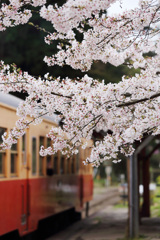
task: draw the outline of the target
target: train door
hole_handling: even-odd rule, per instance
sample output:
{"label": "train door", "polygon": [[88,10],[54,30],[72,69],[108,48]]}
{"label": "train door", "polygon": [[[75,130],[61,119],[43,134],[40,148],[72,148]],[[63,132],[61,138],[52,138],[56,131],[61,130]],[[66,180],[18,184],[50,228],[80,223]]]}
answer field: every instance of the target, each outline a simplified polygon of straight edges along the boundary
{"label": "train door", "polygon": [[29,162],[27,158],[27,142],[26,135],[27,134],[23,135],[21,143],[22,151],[21,149],[22,155],[21,173],[23,177],[21,187],[21,234],[23,234],[28,231],[28,218],[30,213],[29,212],[29,190],[30,192],[29,185]]}

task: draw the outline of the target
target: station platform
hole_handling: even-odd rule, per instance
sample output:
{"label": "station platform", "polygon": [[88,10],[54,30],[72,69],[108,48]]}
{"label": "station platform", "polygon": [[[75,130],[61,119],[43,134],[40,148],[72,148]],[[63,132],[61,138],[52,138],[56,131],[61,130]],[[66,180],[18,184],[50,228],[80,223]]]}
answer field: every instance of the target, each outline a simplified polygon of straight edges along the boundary
{"label": "station platform", "polygon": [[[128,210],[127,206],[120,208],[118,208],[114,205],[121,199],[117,195],[117,188],[106,188],[102,189],[95,189],[94,197],[90,204],[89,217],[84,218],[80,221],[75,223],[59,233],[47,239],[48,240],[126,240],[127,232],[127,228]],[[140,231],[140,236],[139,240],[160,240],[160,218],[145,218],[141,220]]]}

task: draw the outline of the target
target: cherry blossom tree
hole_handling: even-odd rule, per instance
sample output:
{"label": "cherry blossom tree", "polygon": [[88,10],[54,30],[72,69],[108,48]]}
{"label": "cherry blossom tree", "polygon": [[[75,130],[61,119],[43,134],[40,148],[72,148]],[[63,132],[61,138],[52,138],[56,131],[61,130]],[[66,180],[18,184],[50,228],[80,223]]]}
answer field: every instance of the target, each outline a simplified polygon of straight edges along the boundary
{"label": "cherry blossom tree", "polygon": [[[155,135],[160,134],[160,43],[159,35],[160,11],[160,1],[151,0],[147,1],[140,0],[137,8],[125,11],[112,17],[107,15],[107,10],[116,0],[69,0],[61,6],[56,5],[48,5],[45,0],[9,0],[7,4],[2,2],[0,12],[0,30],[5,32],[6,28],[28,23],[34,26],[30,19],[34,11],[34,6],[38,12],[40,17],[50,22],[53,26],[53,32],[46,32],[46,36],[44,40],[47,44],[52,44],[56,39],[57,45],[57,53],[50,56],[44,56],[44,61],[50,66],[57,65],[61,66],[65,65],[69,65],[74,69],[79,69],[82,71],[89,71],[93,62],[97,61],[108,62],[116,66],[124,64],[131,68],[140,69],[140,73],[132,77],[123,76],[121,81],[116,84],[110,83],[106,85],[103,81],[101,82],[86,75],[82,78],[72,79],[68,78],[62,79],[60,77],[56,79],[48,73],[41,77],[30,76],[30,74],[19,69],[14,65],[9,65],[1,61],[0,66],[0,91],[7,94],[11,91],[23,91],[29,94],[26,100],[19,105],[17,113],[20,117],[15,126],[9,134],[3,134],[3,142],[0,147],[2,149],[10,148],[12,144],[17,142],[17,139],[25,133],[25,129],[31,124],[39,124],[43,119],[44,115],[52,116],[55,112],[59,112],[58,118],[61,118],[63,122],[63,127],[52,128],[48,135],[54,143],[46,149],[42,146],[40,152],[41,155],[53,154],[59,150],[64,154],[68,156],[77,152],[79,146],[86,147],[86,140],[92,139],[93,131],[99,131],[103,130],[106,134],[102,140],[96,140],[91,150],[91,156],[87,158],[86,163],[91,163],[95,166],[108,159],[114,159],[115,162],[119,161],[118,156],[119,151],[127,156],[134,152],[133,144],[136,140],[141,141],[145,134],[151,134]],[[153,57],[146,54],[150,52],[154,52]],[[30,116],[32,120],[28,121],[26,116]],[[41,30],[46,31],[39,27],[35,26]]]}

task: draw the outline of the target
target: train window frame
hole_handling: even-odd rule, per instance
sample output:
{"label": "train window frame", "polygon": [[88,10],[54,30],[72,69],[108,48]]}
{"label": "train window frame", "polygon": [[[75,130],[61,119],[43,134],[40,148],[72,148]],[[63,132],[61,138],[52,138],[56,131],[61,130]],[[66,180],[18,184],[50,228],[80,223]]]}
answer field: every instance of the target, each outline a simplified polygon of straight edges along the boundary
{"label": "train window frame", "polygon": [[[32,138],[31,145],[32,152],[31,153],[32,158],[31,159],[31,172],[34,177],[37,173],[37,139],[34,135]],[[35,140],[35,151],[33,156],[33,149],[34,145],[33,144],[33,140]],[[33,161],[33,157],[35,157],[35,161]],[[35,163],[35,164],[34,168],[33,167],[33,163]],[[33,173],[33,168],[34,170],[34,171]]]}
{"label": "train window frame", "polygon": [[[6,177],[6,156],[7,158],[6,154],[6,150],[4,150],[0,152],[0,155],[2,155],[2,165],[1,163],[2,168],[2,172],[0,172],[0,178],[2,178]],[[0,127],[0,145],[3,141],[1,137],[6,131],[7,133],[7,128],[5,127]]]}

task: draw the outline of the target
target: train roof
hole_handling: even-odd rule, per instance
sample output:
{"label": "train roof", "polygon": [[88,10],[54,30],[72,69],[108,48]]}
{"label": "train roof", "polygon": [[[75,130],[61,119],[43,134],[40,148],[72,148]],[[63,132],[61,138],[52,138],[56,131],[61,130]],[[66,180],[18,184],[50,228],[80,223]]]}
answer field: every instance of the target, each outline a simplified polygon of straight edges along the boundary
{"label": "train roof", "polygon": [[[10,94],[8,94],[0,93],[0,103],[2,103],[14,108],[17,108],[19,106],[20,102],[23,102],[23,100]],[[60,119],[58,119],[56,114],[51,115],[53,116],[45,116],[42,118],[53,122],[57,124],[58,124]]]}
{"label": "train roof", "polygon": [[17,108],[20,103],[20,102],[24,101],[23,100],[19,98],[9,94],[0,93],[0,103],[1,103],[5,104],[14,108]]}

